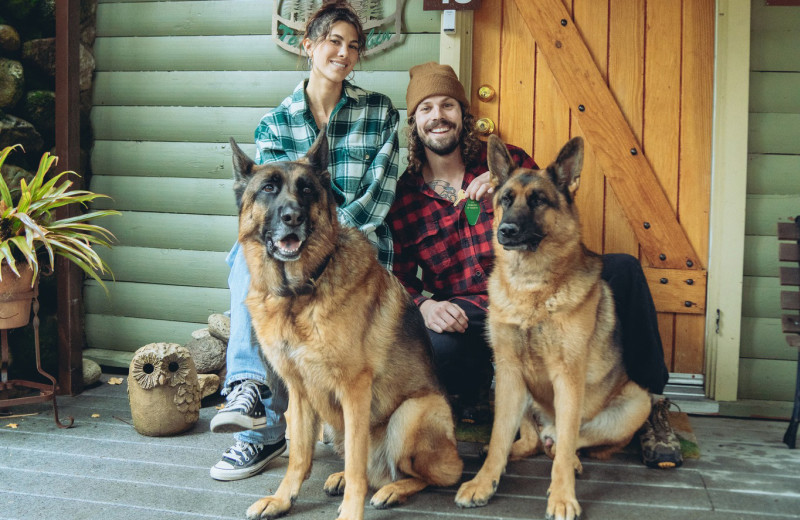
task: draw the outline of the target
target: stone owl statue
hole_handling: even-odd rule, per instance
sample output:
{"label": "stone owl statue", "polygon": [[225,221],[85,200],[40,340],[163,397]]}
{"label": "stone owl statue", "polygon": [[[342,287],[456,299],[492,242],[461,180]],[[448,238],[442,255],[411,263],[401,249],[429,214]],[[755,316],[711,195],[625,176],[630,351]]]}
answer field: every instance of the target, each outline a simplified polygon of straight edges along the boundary
{"label": "stone owl statue", "polygon": [[198,421],[201,396],[195,364],[188,350],[178,344],[168,343],[154,343],[143,346],[135,352],[129,368],[128,393],[134,427],[140,434],[150,436],[165,436],[181,433],[191,428]]}

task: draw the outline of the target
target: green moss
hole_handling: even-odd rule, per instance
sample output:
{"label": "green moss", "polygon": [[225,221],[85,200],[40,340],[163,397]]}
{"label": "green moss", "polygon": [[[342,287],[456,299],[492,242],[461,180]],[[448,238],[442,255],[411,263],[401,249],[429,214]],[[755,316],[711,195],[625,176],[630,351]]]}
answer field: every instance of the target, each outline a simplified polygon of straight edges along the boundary
{"label": "green moss", "polygon": [[455,434],[457,440],[463,442],[489,443],[492,428],[492,424],[472,424],[461,422],[457,422]]}

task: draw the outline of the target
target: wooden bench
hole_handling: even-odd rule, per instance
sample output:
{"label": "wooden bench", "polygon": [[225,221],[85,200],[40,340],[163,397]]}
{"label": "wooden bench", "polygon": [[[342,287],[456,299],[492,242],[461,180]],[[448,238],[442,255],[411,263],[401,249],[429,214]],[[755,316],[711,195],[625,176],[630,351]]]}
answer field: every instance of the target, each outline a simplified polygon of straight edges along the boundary
{"label": "wooden bench", "polygon": [[[781,315],[782,329],[786,336],[786,340],[789,345],[800,349],[800,293],[797,289],[800,284],[800,216],[796,216],[794,222],[778,222],[779,258],[780,262],[794,262],[793,266],[780,266],[780,280],[781,286],[792,286],[794,290],[781,290],[781,308],[788,313]],[[800,419],[800,355],[799,357],[793,411],[789,426],[782,441],[792,450],[796,447],[797,430]]]}

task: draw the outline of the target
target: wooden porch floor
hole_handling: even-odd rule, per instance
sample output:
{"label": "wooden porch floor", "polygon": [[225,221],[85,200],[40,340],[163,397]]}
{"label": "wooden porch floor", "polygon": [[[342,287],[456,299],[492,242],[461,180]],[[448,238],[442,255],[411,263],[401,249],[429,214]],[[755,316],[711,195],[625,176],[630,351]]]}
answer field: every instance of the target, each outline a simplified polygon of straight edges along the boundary
{"label": "wooden porch floor", "polygon": [[[207,473],[230,443],[230,435],[209,433],[208,425],[216,410],[211,405],[202,409],[199,423],[186,435],[157,439],[138,435],[131,425],[125,385],[102,384],[77,396],[58,399],[60,417],[75,416],[74,428],[63,430],[56,428],[49,403],[10,408],[12,415],[35,414],[22,417],[0,417],[0,469],[4,479],[0,491],[0,518],[19,520],[42,518],[108,520],[136,518],[165,520],[214,519],[243,519],[246,508],[256,499],[276,489],[288,460],[280,456],[262,475],[236,482],[216,482]],[[668,471],[646,469],[632,453],[619,454],[608,461],[584,460],[584,473],[577,483],[577,495],[584,509],[583,519],[703,519],[800,518],[800,450],[789,450],[781,442],[786,422],[691,416],[690,421],[702,454],[699,459],[688,459],[680,469]],[[453,503],[455,488],[427,490],[409,500],[403,507],[383,511],[367,508],[367,520],[412,519],[494,519],[543,518],[551,462],[542,456],[510,464],[494,499],[486,507],[461,511]],[[321,488],[325,478],[330,472],[342,470],[342,462],[324,445],[318,445],[312,474],[288,518],[334,520],[340,499],[326,497]],[[480,465],[475,443],[459,446],[465,459],[465,478],[472,477]]]}

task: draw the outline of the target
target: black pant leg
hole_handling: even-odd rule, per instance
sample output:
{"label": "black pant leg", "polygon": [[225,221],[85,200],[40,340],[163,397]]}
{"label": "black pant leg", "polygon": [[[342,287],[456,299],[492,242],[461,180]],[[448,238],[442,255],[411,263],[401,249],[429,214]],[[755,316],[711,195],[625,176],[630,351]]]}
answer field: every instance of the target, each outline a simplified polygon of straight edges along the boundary
{"label": "black pant leg", "polygon": [[492,352],[487,340],[485,330],[486,311],[465,301],[455,300],[452,302],[465,310],[470,324],[464,333],[437,333],[428,329],[434,351],[434,365],[437,376],[444,387],[448,395],[458,395],[462,404],[475,404],[482,394],[488,390],[493,372],[491,364]]}
{"label": "black pant leg", "polygon": [[613,294],[618,319],[621,330],[624,363],[629,377],[635,382],[655,394],[662,394],[669,375],[664,359],[663,349],[659,332],[655,306],[640,263],[635,257],[625,254],[607,254],[602,256],[603,262],[602,278],[608,282]]}

